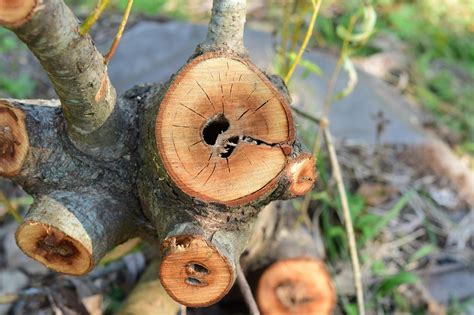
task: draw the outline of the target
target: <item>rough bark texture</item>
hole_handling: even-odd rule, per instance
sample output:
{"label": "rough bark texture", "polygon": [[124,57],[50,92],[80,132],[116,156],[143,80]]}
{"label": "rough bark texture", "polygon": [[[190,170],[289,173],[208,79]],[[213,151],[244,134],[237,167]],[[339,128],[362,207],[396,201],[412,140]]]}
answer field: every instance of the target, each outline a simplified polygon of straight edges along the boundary
{"label": "rough bark texture", "polygon": [[[129,223],[134,221],[134,213],[129,209],[126,201],[121,198],[109,196],[107,192],[92,187],[75,189],[74,191],[54,191],[45,196],[38,196],[25,218],[25,222],[20,227],[16,235],[18,245],[26,254],[42,263],[47,267],[65,273],[76,275],[81,275],[91,270],[110,249],[136,235],[136,226]],[[40,226],[44,229],[43,235],[34,233]],[[64,238],[55,234],[64,233]],[[56,232],[49,233],[51,227]],[[37,237],[32,237],[33,233]]]}
{"label": "rough bark texture", "polygon": [[116,92],[109,80],[103,56],[98,52],[89,35],[81,36],[78,31],[79,24],[76,18],[62,0],[43,0],[42,3],[38,2],[35,14],[25,22],[11,29],[25,43],[38,59],[48,75],[63,106],[63,112],[68,124],[68,129],[71,139],[79,149],[100,159],[107,160],[118,157],[127,148],[125,138],[129,127],[126,123],[129,114],[125,108],[118,106],[116,109]]}
{"label": "rough bark texture", "polygon": [[[240,202],[234,205],[215,202],[207,202],[199,198],[185,193],[170,176],[170,170],[166,168],[158,151],[155,128],[157,123],[157,116],[166,94],[173,91],[172,86],[177,76],[173,76],[170,81],[146,101],[146,106],[140,118],[140,158],[142,162],[142,166],[139,177],[139,191],[143,209],[148,218],[155,223],[159,238],[164,246],[165,255],[169,244],[175,244],[178,237],[192,237],[206,239],[209,247],[216,247],[226,263],[231,273],[230,280],[220,298],[229,290],[236,278],[235,269],[238,259],[246,245],[252,224],[261,208],[273,200],[294,197],[295,193],[289,190],[295,179],[291,171],[293,165],[292,161],[298,160],[302,157],[309,159],[311,158],[298,141],[293,140],[281,146],[281,150],[286,154],[287,162],[284,170],[274,179],[274,183],[261,194],[255,195],[246,199],[244,203]],[[234,52],[219,52],[218,56],[235,56]],[[275,89],[283,99],[287,99],[286,92]],[[314,181],[314,170],[311,180],[310,189]],[[181,290],[185,289],[184,276]],[[193,259],[190,255],[189,262]],[[181,301],[184,305],[187,301]],[[161,274],[162,280],[165,275]]]}
{"label": "rough bark texture", "polygon": [[[65,121],[58,101],[31,101],[27,103],[10,100],[9,105],[24,113],[26,130],[29,136],[30,147],[20,171],[11,179],[19,184],[37,201],[26,219],[26,224],[33,221],[56,228],[76,240],[86,248],[91,256],[91,268],[107,251],[128,238],[139,234],[149,239],[154,237],[155,233],[142,215],[135,185],[137,166],[137,155],[132,153],[112,162],[99,161],[77,150],[65,133]],[[136,92],[145,97],[149,88],[137,88],[128,92],[120,101],[125,103],[131,108],[137,109],[140,105],[136,98]],[[90,271],[86,267],[83,272]],[[64,220],[67,216],[71,220]],[[31,256],[35,255],[27,252]]]}

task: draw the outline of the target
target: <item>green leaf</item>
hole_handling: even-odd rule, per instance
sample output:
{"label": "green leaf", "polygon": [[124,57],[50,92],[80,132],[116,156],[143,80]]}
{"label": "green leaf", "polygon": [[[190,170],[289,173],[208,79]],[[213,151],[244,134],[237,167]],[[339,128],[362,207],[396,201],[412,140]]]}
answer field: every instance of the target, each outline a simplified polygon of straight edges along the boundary
{"label": "green leaf", "polygon": [[436,248],[437,247],[432,244],[429,244],[425,245],[420,248],[411,256],[409,261],[412,262],[416,261],[426,256],[435,250]]}
{"label": "green leaf", "polygon": [[334,238],[339,237],[343,240],[345,240],[346,234],[345,235],[345,230],[340,226],[334,226],[330,227],[327,234],[330,238]]}
{"label": "green leaf", "polygon": [[377,275],[380,275],[386,272],[387,270],[387,269],[383,261],[379,260],[377,260],[372,263],[371,268],[372,272]]}
{"label": "green leaf", "polygon": [[348,73],[349,79],[346,86],[343,90],[339,92],[335,95],[335,99],[338,100],[344,99],[346,97],[351,94],[356,84],[357,84],[358,78],[357,72],[352,62],[349,57],[344,58],[344,62],[343,69]]}
{"label": "green leaf", "polygon": [[9,95],[14,98],[25,98],[30,97],[33,93],[36,86],[35,82],[26,74],[20,74],[20,76],[16,79],[0,77],[0,89],[6,92],[8,97]]}
{"label": "green leaf", "polygon": [[372,6],[366,6],[363,10],[363,20],[360,26],[360,32],[351,34],[343,25],[339,25],[336,29],[336,33],[342,40],[357,43],[361,43],[367,41],[370,36],[374,33],[377,16],[375,11]]}
{"label": "green leaf", "polygon": [[377,290],[376,289],[378,297],[383,297],[393,292],[397,288],[401,285],[406,284],[411,284],[415,283],[420,279],[414,274],[406,271],[402,271],[395,275],[385,277],[380,284]]}
{"label": "green leaf", "polygon": [[358,315],[358,311],[357,304],[353,303],[344,303],[343,305],[345,313],[348,315]]}
{"label": "green leaf", "polygon": [[409,191],[403,195],[400,199],[388,213],[379,220],[373,227],[368,234],[368,237],[371,238],[376,236],[385,228],[388,223],[396,217],[405,206],[412,197],[414,193],[414,191]]}
{"label": "green leaf", "polygon": [[[320,76],[324,74],[322,70],[318,65],[311,61],[307,59],[301,59],[298,65],[304,69],[303,76],[304,77],[305,77],[310,73]],[[290,59],[292,63],[296,58],[296,53],[292,52],[289,55],[289,59]]]}

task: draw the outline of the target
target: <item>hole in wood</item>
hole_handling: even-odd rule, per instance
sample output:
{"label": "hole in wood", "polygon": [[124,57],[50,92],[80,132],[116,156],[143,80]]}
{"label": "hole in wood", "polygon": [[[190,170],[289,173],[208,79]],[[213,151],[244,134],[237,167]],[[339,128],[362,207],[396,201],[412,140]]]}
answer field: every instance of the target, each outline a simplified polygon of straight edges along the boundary
{"label": "hole in wood", "polygon": [[[226,258],[210,243],[199,236],[183,235],[169,238],[162,244],[163,258],[160,267],[159,273],[161,282],[164,288],[172,298],[182,304],[193,307],[202,307],[215,303],[223,297],[230,289],[233,283],[233,274],[232,267]],[[183,242],[186,246],[182,246]]]}
{"label": "hole in wood", "polygon": [[196,274],[205,275],[209,274],[209,270],[204,266],[198,263],[188,263],[186,266],[186,272],[188,275],[192,275]]}
{"label": "hole in wood", "polygon": [[230,157],[232,153],[233,153],[239,142],[239,137],[237,136],[233,136],[228,139],[227,139],[222,151],[220,154],[221,159],[222,158],[226,158]]}
{"label": "hole in wood", "polygon": [[194,277],[187,277],[186,279],[186,283],[191,285],[194,286],[207,286],[207,283],[204,282]]}
{"label": "hole in wood", "polygon": [[203,131],[203,138],[205,142],[209,145],[214,145],[216,142],[219,135],[229,129],[230,124],[226,117],[222,114],[220,114],[213,118],[204,126]]}
{"label": "hole in wood", "polygon": [[18,245],[23,252],[32,258],[43,264],[47,267],[59,272],[72,275],[82,275],[90,271],[93,266],[92,254],[81,242],[66,234],[60,229],[32,220],[26,220],[18,229],[16,235],[16,240]]}
{"label": "hole in wood", "polygon": [[336,303],[336,294],[329,274],[323,262],[318,259],[304,257],[279,260],[274,263],[264,271],[258,285],[257,292],[257,302],[262,314],[280,314],[284,315],[297,314],[317,314],[326,315],[333,314],[333,310]]}

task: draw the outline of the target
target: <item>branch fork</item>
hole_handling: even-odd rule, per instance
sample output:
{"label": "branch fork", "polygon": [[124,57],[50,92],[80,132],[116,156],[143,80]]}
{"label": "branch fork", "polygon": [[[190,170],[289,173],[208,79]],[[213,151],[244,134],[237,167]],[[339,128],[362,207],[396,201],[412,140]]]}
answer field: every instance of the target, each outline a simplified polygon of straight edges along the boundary
{"label": "branch fork", "polygon": [[[18,246],[28,255],[56,271],[77,276],[89,272],[109,250],[129,238],[139,236],[161,244],[162,255],[159,274],[163,287],[170,296],[184,305],[201,307],[215,303],[229,291],[237,277],[239,259],[247,244],[258,213],[270,201],[301,196],[312,188],[315,181],[314,159],[297,139],[287,91],[282,81],[265,75],[248,59],[243,43],[245,0],[215,0],[207,37],[198,47],[195,55],[163,86],[137,86],[118,98],[107,74],[106,61],[95,48],[89,35],[66,31],[78,29],[77,20],[62,0],[43,0],[21,8],[22,12],[14,22],[0,14],[0,24],[9,28],[30,48],[48,73],[61,103],[36,101],[21,102],[10,100],[0,102],[0,175],[12,178],[34,196],[35,202],[16,234]],[[26,0],[0,0],[0,8],[14,9],[9,3],[26,3]]]}

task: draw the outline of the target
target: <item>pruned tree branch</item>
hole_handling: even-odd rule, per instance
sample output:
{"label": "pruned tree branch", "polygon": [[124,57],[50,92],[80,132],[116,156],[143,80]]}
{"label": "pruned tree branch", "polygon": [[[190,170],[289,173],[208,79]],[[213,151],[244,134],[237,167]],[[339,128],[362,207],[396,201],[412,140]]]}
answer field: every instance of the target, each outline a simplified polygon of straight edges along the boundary
{"label": "pruned tree branch", "polygon": [[[0,25],[8,27],[27,45],[47,72],[63,107],[63,111],[68,125],[68,131],[71,139],[79,149],[100,159],[108,160],[119,157],[126,148],[123,144],[123,126],[126,119],[122,108],[116,108],[116,92],[110,82],[103,56],[99,53],[88,34],[82,36],[79,32],[79,25],[77,19],[62,0],[35,0],[33,5],[26,6],[33,0],[18,0],[19,8],[30,8],[26,18],[19,18],[15,21],[9,21],[3,22],[0,15]],[[0,7],[5,6],[9,7],[10,0],[0,0]]]}
{"label": "pruned tree branch", "polygon": [[206,40],[198,46],[198,51],[208,51],[224,49],[229,49],[240,55],[246,55],[247,51],[244,46],[243,40],[245,20],[246,20],[246,0],[213,0],[213,5],[211,17],[209,24]]}
{"label": "pruned tree branch", "polygon": [[81,275],[90,271],[108,251],[129,238],[136,236],[136,229],[134,225],[134,214],[129,208],[131,203],[118,196],[113,196],[109,193],[93,187],[81,188],[72,191],[54,191],[46,195],[36,196],[35,201],[25,218],[24,222],[19,228],[16,234],[17,244],[27,255],[42,263],[47,267],[66,274]]}

